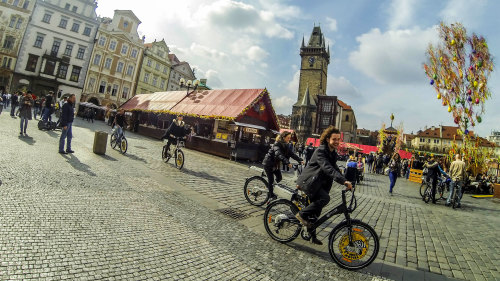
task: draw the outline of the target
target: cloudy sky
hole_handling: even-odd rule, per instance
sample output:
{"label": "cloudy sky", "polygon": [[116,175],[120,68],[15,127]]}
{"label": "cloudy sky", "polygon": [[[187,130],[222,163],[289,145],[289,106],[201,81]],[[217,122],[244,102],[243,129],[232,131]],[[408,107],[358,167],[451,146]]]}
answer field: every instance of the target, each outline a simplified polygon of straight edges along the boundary
{"label": "cloudy sky", "polygon": [[[273,104],[277,113],[290,114],[292,105],[297,99],[299,67],[300,63],[299,48],[303,36],[308,40],[314,24],[320,25],[330,46],[331,58],[328,73],[328,94],[337,96],[354,108],[359,128],[378,130],[383,122],[387,122],[392,111],[396,117],[395,124],[402,122],[407,133],[435,125],[453,125],[452,117],[439,102],[422,69],[427,45],[437,40],[436,26],[443,20],[448,23],[459,21],[463,23],[469,32],[475,32],[485,36],[494,58],[498,58],[500,53],[499,18],[500,2],[492,0],[384,0],[380,1],[364,0],[345,1],[315,0],[304,1],[294,0],[141,0],[98,0],[97,15],[111,17],[114,9],[131,9],[143,23],[139,27],[139,35],[146,35],[146,42],[165,39],[172,52],[195,67],[197,78],[208,78],[208,85],[214,88],[268,88],[273,99]],[[474,129],[482,136],[487,136],[492,129],[500,130],[500,79],[497,66],[490,79],[489,86],[493,94],[487,104],[483,122]]]}

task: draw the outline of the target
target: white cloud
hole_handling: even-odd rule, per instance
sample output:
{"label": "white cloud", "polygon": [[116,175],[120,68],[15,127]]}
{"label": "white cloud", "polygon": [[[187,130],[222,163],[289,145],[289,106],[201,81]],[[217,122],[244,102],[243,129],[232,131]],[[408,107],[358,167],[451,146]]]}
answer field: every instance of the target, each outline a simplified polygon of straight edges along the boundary
{"label": "white cloud", "polygon": [[361,93],[349,80],[342,76],[336,77],[329,75],[327,83],[328,83],[327,88],[327,95],[336,96],[340,99],[344,101],[352,102],[352,101],[361,97]]}
{"label": "white cloud", "polygon": [[257,61],[261,61],[265,59],[269,56],[269,53],[262,49],[261,47],[257,46],[251,46],[246,52],[249,59]]}
{"label": "white cloud", "polygon": [[291,98],[288,96],[282,96],[272,100],[273,105],[276,111],[278,111],[282,113],[287,114],[291,113],[292,107],[296,100]]}
{"label": "white cloud", "polygon": [[295,72],[293,77],[291,81],[288,83],[287,88],[289,95],[293,95],[297,96],[297,92],[299,87],[300,77],[300,69],[296,69],[298,70]]}
{"label": "white cloud", "polygon": [[415,5],[417,4],[417,0],[393,0],[391,4],[390,11],[391,16],[389,21],[389,25],[390,29],[395,29],[408,27],[412,25],[414,18]]}
{"label": "white cloud", "polygon": [[474,1],[462,0],[449,0],[443,10],[440,13],[441,18],[447,23],[460,22],[467,27],[475,27],[482,21],[477,19],[481,19],[486,8],[487,0],[478,0]]}
{"label": "white cloud", "polygon": [[337,23],[336,19],[328,17],[326,17],[326,19],[327,25],[326,23],[327,28],[331,31],[337,31]]}
{"label": "white cloud", "polygon": [[403,84],[416,82],[420,83],[424,76],[422,68],[422,64],[425,60],[425,55],[426,49],[429,43],[435,43],[437,39],[437,29],[434,27],[422,30],[418,26],[411,29],[395,30],[390,30],[383,33],[377,28],[374,29],[356,38],[359,43],[359,48],[349,54],[349,62],[352,67],[381,83]]}

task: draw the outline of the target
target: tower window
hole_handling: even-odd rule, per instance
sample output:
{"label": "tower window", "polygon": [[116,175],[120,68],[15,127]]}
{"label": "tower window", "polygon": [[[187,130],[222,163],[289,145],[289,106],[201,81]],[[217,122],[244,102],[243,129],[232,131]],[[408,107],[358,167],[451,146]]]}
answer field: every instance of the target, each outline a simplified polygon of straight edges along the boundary
{"label": "tower window", "polygon": [[345,121],[349,121],[349,115],[346,115],[345,117]]}

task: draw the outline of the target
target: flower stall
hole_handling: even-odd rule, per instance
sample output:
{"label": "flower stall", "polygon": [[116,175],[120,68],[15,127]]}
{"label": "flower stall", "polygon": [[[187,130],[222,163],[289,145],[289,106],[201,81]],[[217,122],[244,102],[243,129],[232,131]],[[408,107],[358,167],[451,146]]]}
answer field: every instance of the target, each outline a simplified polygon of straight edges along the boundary
{"label": "flower stall", "polygon": [[222,90],[200,90],[188,94],[184,91],[158,92],[159,93],[136,95],[119,107],[132,112],[132,120],[128,123],[133,124],[133,130],[141,134],[157,138],[162,136],[174,118],[180,114],[184,116],[184,121],[193,128],[194,134],[187,139],[186,147],[227,158],[232,153],[239,159],[246,159],[257,162],[263,158],[269,144],[279,130],[277,118],[273,108],[269,94],[266,89],[224,89]]}

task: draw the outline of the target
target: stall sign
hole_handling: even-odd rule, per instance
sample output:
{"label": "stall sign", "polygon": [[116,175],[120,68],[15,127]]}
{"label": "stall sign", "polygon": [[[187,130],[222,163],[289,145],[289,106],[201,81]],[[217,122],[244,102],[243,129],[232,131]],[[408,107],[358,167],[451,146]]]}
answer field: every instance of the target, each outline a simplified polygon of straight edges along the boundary
{"label": "stall sign", "polygon": [[222,134],[222,138],[223,140],[227,140],[228,138],[228,134]]}
{"label": "stall sign", "polygon": [[252,128],[245,128],[245,132],[250,133],[256,134],[258,133],[258,129]]}
{"label": "stall sign", "polygon": [[221,139],[221,135],[223,135],[221,133],[217,133],[216,136],[217,139]]}

